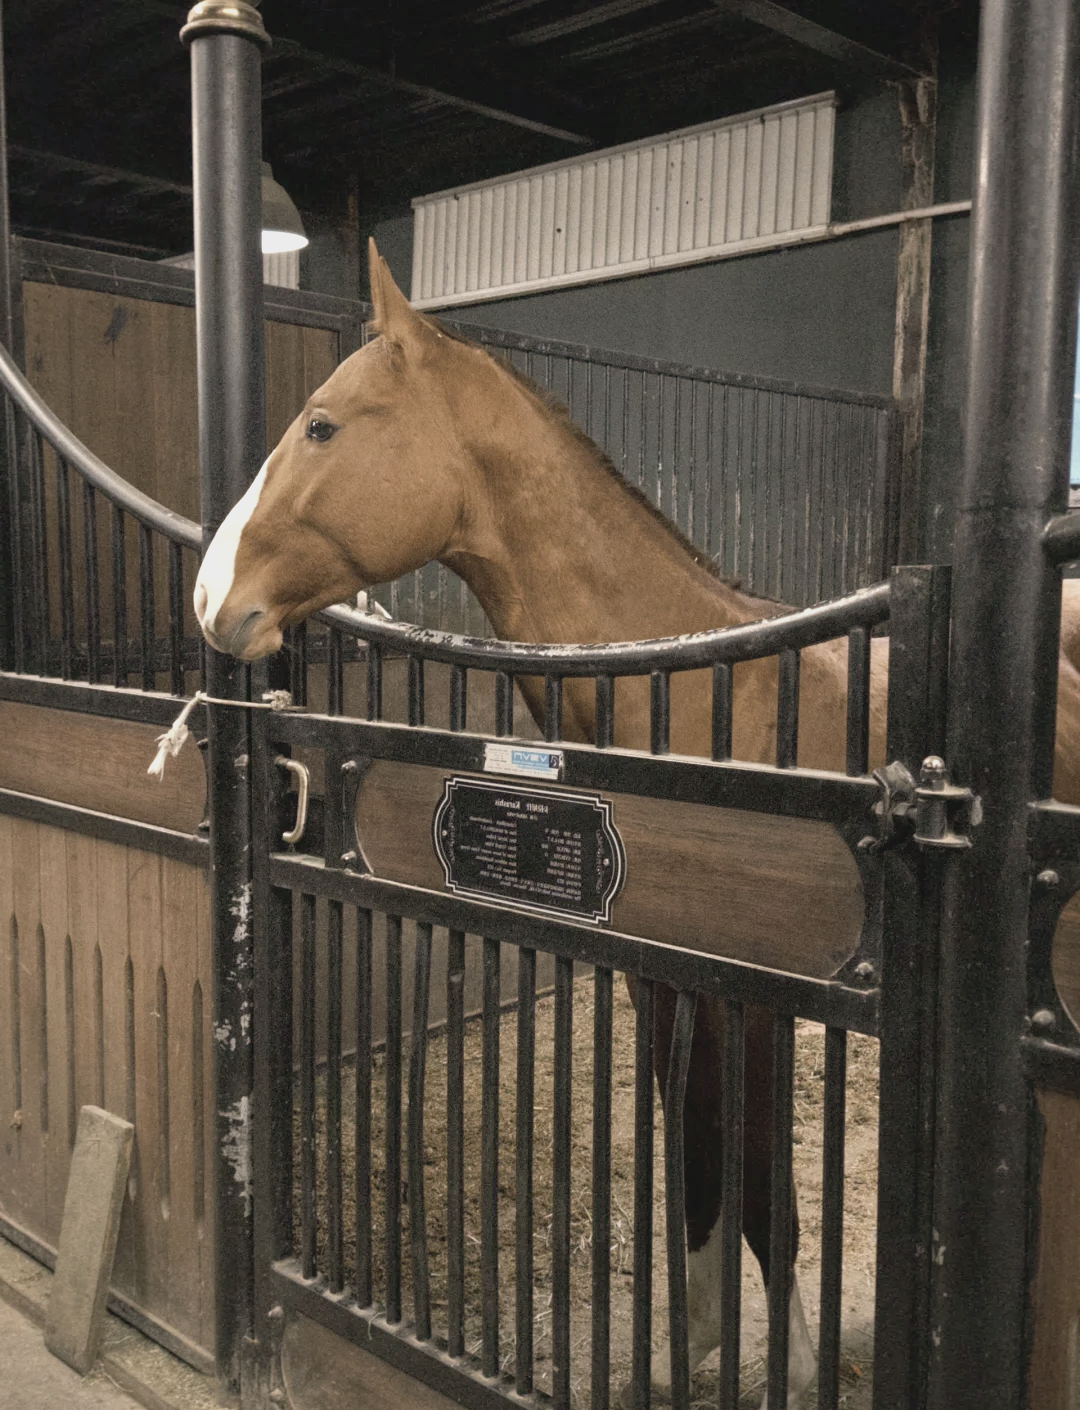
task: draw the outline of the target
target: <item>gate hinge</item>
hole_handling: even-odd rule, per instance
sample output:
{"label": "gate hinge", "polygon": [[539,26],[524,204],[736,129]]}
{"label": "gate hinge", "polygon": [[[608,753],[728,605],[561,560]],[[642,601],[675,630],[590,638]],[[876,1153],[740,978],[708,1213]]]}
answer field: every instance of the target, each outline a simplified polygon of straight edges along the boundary
{"label": "gate hinge", "polygon": [[982,821],[982,802],[970,788],[949,784],[944,761],[938,756],[929,756],[922,762],[919,785],[915,790],[916,801],[914,842],[924,848],[965,849],[973,845],[969,832]]}

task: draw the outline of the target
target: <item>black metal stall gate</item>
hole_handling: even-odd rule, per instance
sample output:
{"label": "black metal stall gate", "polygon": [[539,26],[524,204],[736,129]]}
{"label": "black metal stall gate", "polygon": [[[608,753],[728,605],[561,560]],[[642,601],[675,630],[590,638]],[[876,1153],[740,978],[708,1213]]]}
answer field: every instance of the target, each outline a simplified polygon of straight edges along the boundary
{"label": "black metal stall gate", "polygon": [[[208,707],[216,1032],[215,1196],[218,1370],[252,1406],[283,1401],[282,1357],[294,1329],[316,1323],[464,1404],[571,1402],[576,1363],[586,1360],[592,1404],[610,1404],[610,1143],[619,1085],[610,1063],[617,969],[636,979],[634,1023],[631,1403],[648,1405],[653,1303],[653,1056],[668,1056],[665,1110],[679,1111],[697,1009],[717,1000],[724,1024],[721,1280],[725,1305],[719,1403],[738,1403],[740,1133],[760,1110],[761,1082],[738,1069],[751,1013],[770,1011],[775,1062],[765,1099],[772,1128],[768,1383],[770,1405],[785,1403],[789,1283],[783,1275],[792,1225],[792,1024],[801,1015],[826,1025],[819,1404],[837,1404],[845,1033],[877,1034],[881,1065],[874,1406],[944,1409],[1024,1405],[1039,1147],[1034,1089],[1077,1091],[1080,1042],[1052,981],[1049,937],[1077,873],[1078,810],[1049,803],[1060,563],[1080,552],[1074,521],[1065,519],[1068,408],[1076,332],[1080,20],[1069,0],[992,0],[983,11],[968,437],[952,613],[943,570],[903,568],[878,587],[762,624],[688,640],[576,651],[457,639],[336,609],[327,614],[326,714],[248,710],[252,692],[290,683],[279,662],[253,671],[208,652],[208,691],[237,703]],[[252,7],[201,5],[191,13],[204,534],[212,532],[262,458],[261,323],[257,249],[258,49],[266,35]],[[628,908],[635,870],[661,844],[660,809],[755,833],[751,863],[814,833],[856,907],[835,953],[779,946],[806,926],[809,891],[793,894],[797,923],[732,942],[739,910],[714,907],[689,935],[677,909]],[[49,419],[5,356],[4,386],[59,454],[59,526],[69,523],[66,464],[137,522],[145,589],[154,574],[153,535],[169,541],[170,600],[182,599],[182,548],[198,548],[196,527],[132,492]],[[453,832],[473,815],[491,824],[499,798],[523,813],[533,799],[556,810],[560,863],[514,893],[470,872]],[[845,774],[798,768],[799,651],[837,635],[848,639]],[[678,1120],[663,1122],[672,1401],[688,1403],[684,1153]],[[587,1050],[593,1274],[583,1352],[565,1295],[578,1159],[566,1118]],[[777,764],[751,767],[729,761],[732,668],[760,656],[777,656]],[[432,956],[445,943],[445,1256],[436,1250],[429,1156]],[[712,673],[713,758],[668,756],[671,673]],[[878,782],[866,774],[870,634],[887,623],[891,641],[887,757],[896,766]],[[543,786],[509,775],[515,675],[545,678],[544,738],[517,764],[550,771]],[[499,1146],[501,968],[516,971],[513,1191]],[[480,937],[480,1116],[472,1122],[462,1097],[467,937]],[[615,679],[647,675],[652,699],[650,751],[611,748]],[[68,686],[69,708],[165,720],[174,699],[91,683]],[[590,747],[560,740],[562,682],[582,675],[596,682],[598,737]],[[323,802],[289,851],[278,840],[294,809],[279,760],[323,771]],[[479,1149],[479,1230],[474,1258],[462,1216],[464,1148]],[[534,1044],[545,955],[554,984],[550,1077]],[[72,587],[60,557],[60,663],[73,672]],[[551,1377],[538,1387],[533,1321],[550,1295]],[[393,657],[406,663],[403,717],[387,720],[382,696]],[[512,1354],[505,1356],[498,1289],[513,1261]],[[175,691],[183,678],[183,634],[175,612],[165,659]],[[20,659],[4,685],[17,699],[47,699]],[[153,617],[141,592],[143,685],[152,690]],[[573,1010],[590,994],[593,1043],[574,1048]],[[32,535],[36,501],[17,498],[7,523]],[[363,708],[346,717],[347,672],[364,671]],[[499,1258],[504,1212],[512,1203],[513,1259]],[[313,973],[319,924],[326,923],[326,977]],[[404,1012],[406,941],[412,940],[411,1023]],[[381,1052],[371,1045],[377,996],[385,997]],[[550,1167],[550,1226],[534,1197]],[[354,1031],[343,1033],[347,947]],[[97,543],[94,491],[86,491],[87,543]],[[605,878],[603,862],[626,876],[621,901]],[[306,686],[302,652],[293,653],[294,695]],[[587,860],[595,869],[588,906],[580,898]],[[20,421],[11,417],[7,448],[14,465]],[[377,824],[396,808],[404,837]]]}

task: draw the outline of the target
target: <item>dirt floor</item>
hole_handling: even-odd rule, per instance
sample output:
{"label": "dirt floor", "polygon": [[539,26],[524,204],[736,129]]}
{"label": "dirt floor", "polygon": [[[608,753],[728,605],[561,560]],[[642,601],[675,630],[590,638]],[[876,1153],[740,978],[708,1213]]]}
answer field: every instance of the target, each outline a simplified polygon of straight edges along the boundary
{"label": "dirt floor", "polygon": [[[871,1385],[877,1137],[877,1043],[854,1033],[849,1039],[841,1403],[848,1410],[869,1410]],[[572,1123],[571,1356],[572,1404],[586,1410],[590,1402],[592,1228],[591,1223],[592,1053],[592,975],[575,980]],[[634,1098],[633,1081],[634,1014],[621,979],[615,977],[611,1267],[611,1384],[615,1391],[629,1379],[631,1338]],[[795,1130],[794,1164],[802,1229],[798,1269],[811,1335],[816,1336],[818,1306],[824,1029],[800,1020],[796,1028]],[[554,1000],[547,995],[537,1001],[534,1190],[534,1373],[537,1390],[551,1390],[551,1178]],[[425,1194],[434,1335],[446,1337],[446,1042],[436,1033],[428,1049],[425,1104]],[[510,1376],[515,1366],[514,1181],[516,1071],[516,1013],[505,1013],[500,1029],[500,1361]],[[467,1348],[480,1352],[480,1025],[472,1022],[466,1030],[465,1196]],[[747,1408],[759,1404],[765,1385],[766,1312],[757,1264],[744,1244],[742,1355],[742,1402]],[[653,1348],[667,1340],[666,1241],[663,1190],[663,1115],[656,1099]],[[377,1055],[373,1085],[374,1237],[377,1305],[385,1298],[380,1270],[384,1240],[382,1147],[384,1101],[383,1062]],[[351,1189],[353,1165],[353,1074],[347,1067],[343,1076],[345,1190]],[[696,1405],[717,1403],[718,1353],[713,1353],[695,1375],[691,1394]],[[323,1078],[317,1097],[321,1251],[325,1195]],[[407,1191],[402,1220],[404,1316],[411,1320]],[[344,1211],[347,1267],[353,1258],[354,1210],[347,1196]]]}

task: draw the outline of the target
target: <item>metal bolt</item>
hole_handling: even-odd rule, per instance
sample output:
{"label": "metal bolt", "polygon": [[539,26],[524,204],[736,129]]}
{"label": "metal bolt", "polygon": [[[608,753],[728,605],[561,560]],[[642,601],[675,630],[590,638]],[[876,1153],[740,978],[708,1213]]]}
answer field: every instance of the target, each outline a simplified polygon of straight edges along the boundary
{"label": "metal bolt", "polygon": [[283,1320],[284,1316],[284,1309],[282,1305],[276,1304],[270,1308],[267,1314],[268,1319],[275,1322]]}
{"label": "metal bolt", "polygon": [[1045,1008],[1036,1011],[1031,1018],[1032,1028],[1038,1031],[1050,1031],[1055,1025],[1055,1014],[1050,1010]]}
{"label": "metal bolt", "polygon": [[353,866],[357,860],[357,854],[355,850],[350,850],[341,855],[341,861],[344,866]]}
{"label": "metal bolt", "polygon": [[358,765],[355,759],[350,759],[341,766],[342,773],[355,773],[358,769]]}
{"label": "metal bolt", "polygon": [[874,966],[869,962],[863,960],[856,968],[854,972],[856,979],[863,983],[871,983],[875,978],[876,973]]}
{"label": "metal bolt", "polygon": [[281,1404],[285,1402],[286,1395],[283,1389],[276,1388],[270,1392],[269,1398],[272,1403]]}
{"label": "metal bolt", "polygon": [[937,756],[929,756],[922,761],[920,773],[920,786],[936,790],[943,790],[946,784],[946,770],[944,760]]}
{"label": "metal bolt", "polygon": [[1055,888],[1060,884],[1061,879],[1058,873],[1052,869],[1046,869],[1039,873],[1037,877],[1038,883],[1049,888]]}
{"label": "metal bolt", "polygon": [[249,764],[249,755],[246,753],[240,753],[234,760],[234,768],[239,771],[247,768]]}

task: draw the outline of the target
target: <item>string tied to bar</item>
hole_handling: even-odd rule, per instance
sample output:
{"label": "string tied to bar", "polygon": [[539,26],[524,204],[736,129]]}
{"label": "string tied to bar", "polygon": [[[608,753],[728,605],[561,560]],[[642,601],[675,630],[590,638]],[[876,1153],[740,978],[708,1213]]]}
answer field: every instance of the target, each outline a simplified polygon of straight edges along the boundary
{"label": "string tied to bar", "polygon": [[260,701],[244,701],[213,697],[204,691],[198,691],[186,704],[169,729],[157,737],[157,752],[146,773],[162,782],[167,758],[177,756],[190,736],[187,721],[193,710],[200,704],[213,704],[250,709],[267,709],[281,711],[293,708],[291,691],[282,689],[265,692]]}

